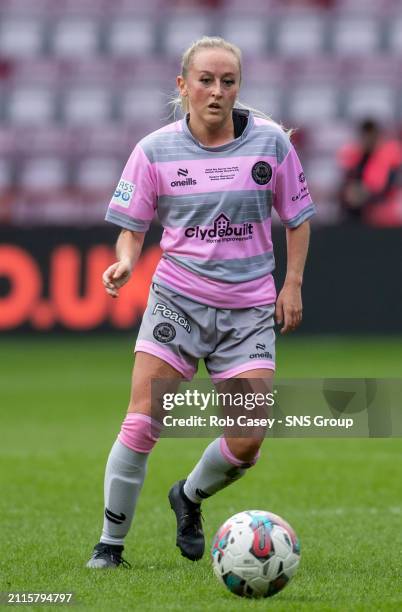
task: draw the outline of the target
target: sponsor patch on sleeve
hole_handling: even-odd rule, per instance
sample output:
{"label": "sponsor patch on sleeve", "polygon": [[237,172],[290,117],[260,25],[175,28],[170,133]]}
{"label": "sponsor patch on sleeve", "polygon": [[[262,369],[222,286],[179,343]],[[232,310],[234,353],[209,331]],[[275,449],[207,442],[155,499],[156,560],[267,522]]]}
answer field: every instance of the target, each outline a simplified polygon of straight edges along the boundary
{"label": "sponsor patch on sleeve", "polygon": [[136,189],[136,185],[126,180],[120,180],[117,186],[111,201],[111,204],[115,204],[125,208],[128,208]]}

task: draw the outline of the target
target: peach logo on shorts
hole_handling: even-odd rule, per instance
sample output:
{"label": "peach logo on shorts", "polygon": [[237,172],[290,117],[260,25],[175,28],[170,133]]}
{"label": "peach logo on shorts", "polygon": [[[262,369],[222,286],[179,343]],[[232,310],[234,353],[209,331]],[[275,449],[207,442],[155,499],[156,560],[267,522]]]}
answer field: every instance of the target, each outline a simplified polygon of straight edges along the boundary
{"label": "peach logo on shorts", "polygon": [[169,319],[177,323],[185,329],[189,334],[191,331],[191,326],[187,318],[181,315],[177,312],[167,307],[163,304],[158,302],[154,307],[152,314],[160,313],[164,317]]}

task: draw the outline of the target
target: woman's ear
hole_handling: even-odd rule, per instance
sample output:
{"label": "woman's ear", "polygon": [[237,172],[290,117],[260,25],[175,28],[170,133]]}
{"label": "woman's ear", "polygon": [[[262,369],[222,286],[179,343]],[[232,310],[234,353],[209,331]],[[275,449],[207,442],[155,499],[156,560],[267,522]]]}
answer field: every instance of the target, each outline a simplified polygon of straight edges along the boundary
{"label": "woman's ear", "polygon": [[184,78],[180,75],[178,77],[177,75],[176,81],[179,92],[181,96],[185,96],[184,97],[188,95],[186,82]]}

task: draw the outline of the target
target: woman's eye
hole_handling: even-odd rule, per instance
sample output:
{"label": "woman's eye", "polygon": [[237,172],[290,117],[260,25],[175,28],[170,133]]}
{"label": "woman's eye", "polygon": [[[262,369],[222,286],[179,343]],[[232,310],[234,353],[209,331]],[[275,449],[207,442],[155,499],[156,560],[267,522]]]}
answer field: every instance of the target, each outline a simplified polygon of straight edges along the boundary
{"label": "woman's eye", "polygon": [[212,79],[206,78],[202,78],[200,79],[202,83],[209,83],[211,80]]}
{"label": "woman's eye", "polygon": [[226,86],[232,86],[234,84],[234,80],[225,80],[223,81],[225,85]]}

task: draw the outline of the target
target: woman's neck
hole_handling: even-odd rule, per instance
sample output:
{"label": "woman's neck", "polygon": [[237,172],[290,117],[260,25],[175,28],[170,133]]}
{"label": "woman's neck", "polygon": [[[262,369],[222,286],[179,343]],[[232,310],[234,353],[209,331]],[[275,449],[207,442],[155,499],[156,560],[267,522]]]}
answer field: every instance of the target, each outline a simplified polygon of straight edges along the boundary
{"label": "woman's neck", "polygon": [[210,147],[215,147],[226,144],[234,139],[235,136],[234,131],[234,126],[232,116],[230,116],[226,124],[222,126],[212,127],[212,128],[200,122],[195,121],[189,118],[188,127],[192,134],[202,145]]}

